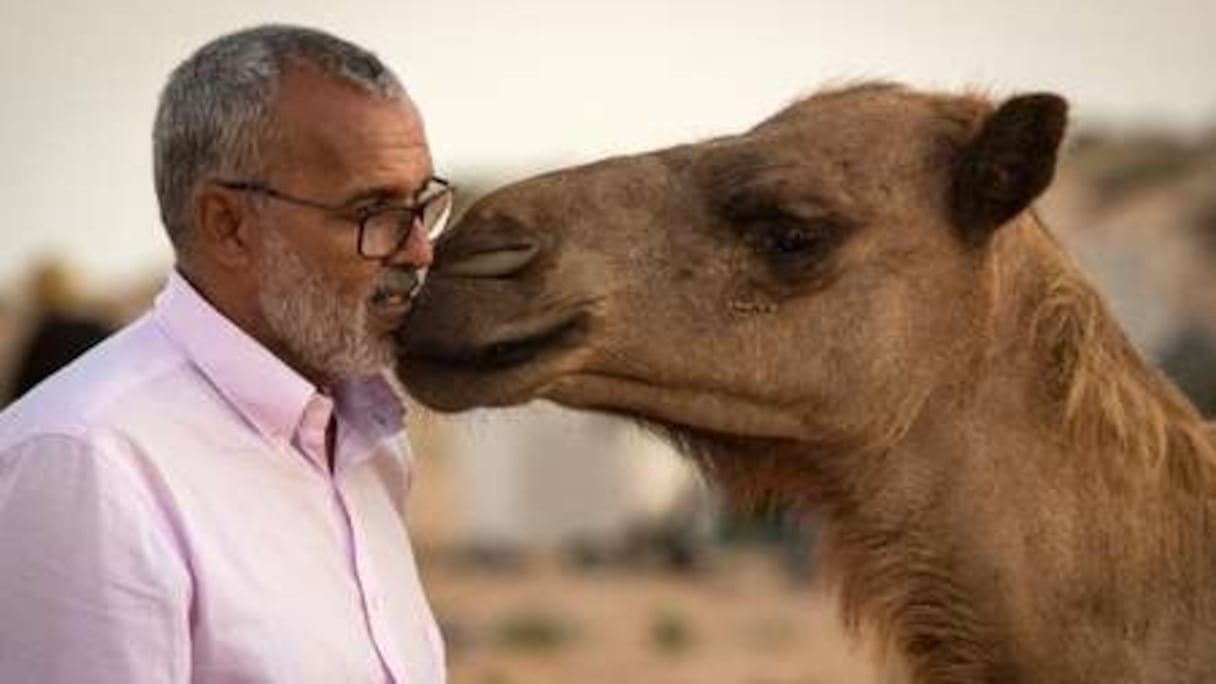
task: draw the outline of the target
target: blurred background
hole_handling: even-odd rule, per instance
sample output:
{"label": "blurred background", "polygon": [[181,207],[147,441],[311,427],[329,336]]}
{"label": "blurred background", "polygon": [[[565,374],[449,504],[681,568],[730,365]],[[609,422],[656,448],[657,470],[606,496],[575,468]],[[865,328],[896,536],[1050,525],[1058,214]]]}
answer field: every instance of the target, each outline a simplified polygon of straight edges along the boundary
{"label": "blurred background", "polygon": [[[323,0],[214,0],[204,4],[130,0],[23,3],[3,0],[0,15],[0,305],[0,404],[147,307],[171,263],[158,221],[151,178],[150,131],[157,94],[169,70],[195,47],[225,31],[270,20],[319,26],[373,49],[397,70],[424,112],[438,172],[457,182],[464,201],[498,185],[547,168],[743,130],[798,97],[826,84],[865,78],[893,79],[924,88],[978,88],[998,96],[1025,90],[1056,90],[1072,103],[1072,127],[1057,181],[1040,204],[1040,213],[1098,284],[1133,339],[1212,415],[1216,406],[1216,4],[1207,0],[1023,2],[714,0],[328,2]],[[425,581],[448,638],[453,684],[648,682],[660,684],[863,682],[871,677],[833,623],[832,605],[813,588],[815,524],[778,510],[744,515],[724,510],[717,496],[667,447],[624,422],[543,405],[445,419],[414,410],[411,427],[420,472],[410,514]]]}

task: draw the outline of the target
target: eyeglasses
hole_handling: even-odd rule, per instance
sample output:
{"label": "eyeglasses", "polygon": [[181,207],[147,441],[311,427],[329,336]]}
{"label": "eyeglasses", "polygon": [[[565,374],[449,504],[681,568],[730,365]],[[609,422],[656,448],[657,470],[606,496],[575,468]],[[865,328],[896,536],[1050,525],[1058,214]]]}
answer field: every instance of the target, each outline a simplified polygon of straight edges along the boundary
{"label": "eyeglasses", "polygon": [[[404,246],[416,226],[421,226],[429,240],[434,241],[445,229],[452,212],[454,188],[446,179],[432,176],[424,188],[417,193],[413,203],[370,207],[362,210],[354,210],[352,219],[358,226],[357,250],[360,256],[370,259],[384,259],[394,254]],[[337,213],[352,213],[351,207],[341,205],[337,206],[313,200],[290,196],[262,182],[215,180],[217,185],[231,190],[256,194],[287,203]]]}

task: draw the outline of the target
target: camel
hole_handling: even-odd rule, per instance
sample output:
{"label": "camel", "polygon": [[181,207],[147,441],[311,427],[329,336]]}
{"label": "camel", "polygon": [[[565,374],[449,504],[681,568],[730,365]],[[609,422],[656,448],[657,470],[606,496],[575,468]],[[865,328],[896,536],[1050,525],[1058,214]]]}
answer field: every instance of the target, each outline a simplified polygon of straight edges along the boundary
{"label": "camel", "polygon": [[1050,184],[1067,119],[1066,100],[1045,92],[992,100],[979,94],[924,92],[893,83],[861,83],[823,91],[801,99],[744,133],[547,173],[503,188],[478,201],[436,246],[436,264],[400,336],[399,376],[419,400],[444,412],[540,399],[628,416],[660,428],[738,501],[778,500],[816,511],[824,522],[824,551],[846,626],[879,636],[896,679],[920,684],[1216,682],[1216,433],[1174,387],[1136,353],[1091,286],[1034,213],[1032,203]]}

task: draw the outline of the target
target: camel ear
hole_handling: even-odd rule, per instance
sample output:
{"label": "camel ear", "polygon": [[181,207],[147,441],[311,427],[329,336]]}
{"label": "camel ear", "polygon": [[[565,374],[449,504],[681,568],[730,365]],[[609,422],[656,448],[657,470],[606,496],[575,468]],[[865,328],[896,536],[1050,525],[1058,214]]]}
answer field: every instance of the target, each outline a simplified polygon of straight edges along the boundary
{"label": "camel ear", "polygon": [[984,122],[979,132],[963,149],[954,170],[951,192],[951,212],[968,243],[981,244],[1000,226],[1027,208],[1034,199],[1047,188],[1053,177],[1057,152],[1066,126],[1067,102],[1054,94],[1041,93],[1014,97],[1001,104]]}

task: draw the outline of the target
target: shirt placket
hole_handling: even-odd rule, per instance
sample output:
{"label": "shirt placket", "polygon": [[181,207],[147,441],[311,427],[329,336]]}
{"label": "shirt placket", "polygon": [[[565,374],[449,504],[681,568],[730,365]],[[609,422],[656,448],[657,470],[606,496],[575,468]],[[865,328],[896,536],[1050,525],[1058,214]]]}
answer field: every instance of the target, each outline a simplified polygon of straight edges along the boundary
{"label": "shirt placket", "polygon": [[[307,404],[297,434],[297,444],[327,482],[340,525],[349,568],[359,593],[365,625],[385,676],[385,681],[395,684],[404,682],[398,668],[393,666],[393,650],[382,598],[374,576],[365,543],[357,523],[357,511],[351,504],[346,493],[340,485],[342,459],[334,455],[335,472],[330,472],[327,448],[327,429],[334,416],[334,403],[322,395],[316,395]],[[335,441],[335,450],[340,451],[344,436],[340,435]]]}
{"label": "shirt placket", "polygon": [[385,672],[387,681],[404,684],[404,676],[398,653],[394,647],[395,642],[381,589],[370,559],[370,552],[358,521],[358,508],[348,499],[348,495],[340,483],[342,475],[338,474],[334,479],[335,498],[341,510],[350,542],[349,546],[351,567],[362,597],[363,612],[369,634]]}

